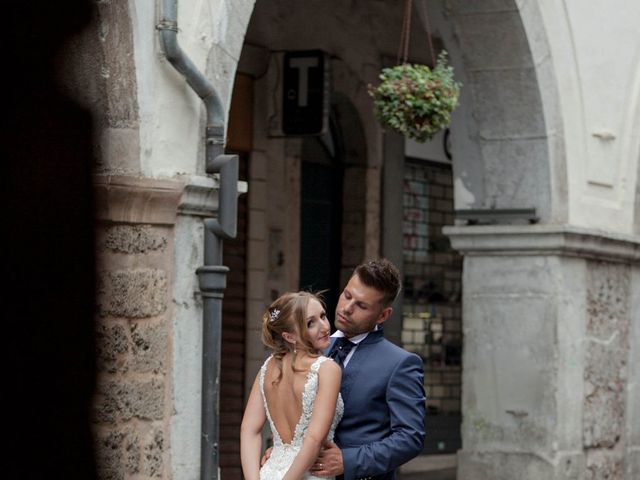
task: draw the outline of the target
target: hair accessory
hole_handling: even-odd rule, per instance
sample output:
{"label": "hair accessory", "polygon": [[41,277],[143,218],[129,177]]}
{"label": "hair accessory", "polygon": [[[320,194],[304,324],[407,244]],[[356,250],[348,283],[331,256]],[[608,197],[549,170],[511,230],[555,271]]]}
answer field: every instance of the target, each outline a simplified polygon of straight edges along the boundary
{"label": "hair accessory", "polygon": [[278,309],[273,309],[270,313],[270,322],[274,322],[278,317],[280,313],[280,310]]}

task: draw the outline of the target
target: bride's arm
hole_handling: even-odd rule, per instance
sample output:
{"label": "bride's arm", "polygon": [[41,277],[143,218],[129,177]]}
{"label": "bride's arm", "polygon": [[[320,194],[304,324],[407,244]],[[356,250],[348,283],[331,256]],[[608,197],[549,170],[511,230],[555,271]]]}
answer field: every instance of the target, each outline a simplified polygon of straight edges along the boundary
{"label": "bride's arm", "polygon": [[245,480],[259,480],[260,459],[262,444],[262,439],[261,434],[266,418],[260,391],[259,386],[259,377],[257,376],[252,388],[250,394],[245,410],[241,426],[240,440],[241,442],[241,460],[242,468]]}
{"label": "bride's arm", "polygon": [[326,440],[335,413],[337,398],[340,389],[341,377],[341,369],[334,361],[324,361],[319,368],[318,389],[309,426],[301,448],[285,476],[282,480],[299,480],[313,464],[319,453],[321,447]]}

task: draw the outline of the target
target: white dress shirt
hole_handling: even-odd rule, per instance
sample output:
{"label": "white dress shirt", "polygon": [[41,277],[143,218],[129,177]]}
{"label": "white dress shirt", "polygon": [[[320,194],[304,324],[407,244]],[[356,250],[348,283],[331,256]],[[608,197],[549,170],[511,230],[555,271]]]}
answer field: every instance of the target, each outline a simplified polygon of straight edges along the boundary
{"label": "white dress shirt", "polygon": [[[345,359],[343,363],[343,368],[347,368],[346,367],[358,346],[358,344],[366,338],[370,332],[367,332],[362,334],[356,335],[348,340],[355,344],[350,351]],[[331,335],[332,338],[339,338],[345,336],[343,332],[338,330]],[[376,327],[371,331],[376,331],[378,328],[377,324]]]}

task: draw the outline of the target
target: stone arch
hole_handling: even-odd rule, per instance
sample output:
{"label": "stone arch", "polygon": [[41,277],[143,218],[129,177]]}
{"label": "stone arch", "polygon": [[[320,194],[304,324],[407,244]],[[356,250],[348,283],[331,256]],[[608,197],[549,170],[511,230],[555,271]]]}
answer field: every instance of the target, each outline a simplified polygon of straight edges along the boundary
{"label": "stone arch", "polygon": [[[497,2],[450,2],[449,16],[453,30],[445,40],[445,45],[460,57],[466,83],[463,87],[469,90],[470,112],[466,120],[471,127],[468,134],[476,144],[478,158],[454,154],[454,170],[467,189],[476,193],[471,208],[511,208],[534,207],[543,223],[566,221],[566,173],[561,148],[561,138],[558,134],[557,117],[553,72],[545,59],[548,55],[542,20],[533,1],[519,7],[514,0],[505,0]],[[476,172],[476,176],[464,174],[467,170]],[[482,166],[472,165],[479,161]]]}
{"label": "stone arch", "polygon": [[[640,234],[640,136],[637,132],[640,132],[640,49],[636,55],[637,63],[633,94],[630,102],[632,106],[630,110],[631,114],[629,121],[627,122],[628,130],[626,137],[629,143],[626,149],[626,153],[631,159],[636,158],[637,166],[635,174],[635,199],[630,206],[632,213],[632,231],[636,234]],[[636,132],[635,136],[632,132]]]}

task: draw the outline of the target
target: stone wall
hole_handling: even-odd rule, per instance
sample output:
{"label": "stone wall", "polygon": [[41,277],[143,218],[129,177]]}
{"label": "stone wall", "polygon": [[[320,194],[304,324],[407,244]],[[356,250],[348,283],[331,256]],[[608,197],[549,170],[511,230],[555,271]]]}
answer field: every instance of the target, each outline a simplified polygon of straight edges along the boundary
{"label": "stone wall", "polygon": [[94,408],[94,427],[99,477],[104,479],[145,478],[166,478],[168,469],[168,414],[172,407],[170,399],[171,377],[171,361],[173,260],[175,214],[182,187],[182,182],[148,180],[119,177],[98,177],[96,181],[97,200],[101,207],[97,213],[99,221],[97,228],[98,284],[96,335],[98,376]]}
{"label": "stone wall", "polygon": [[599,232],[556,226],[504,226],[450,227],[444,230],[452,237],[453,246],[465,254],[463,308],[465,346],[463,368],[463,448],[459,454],[459,479],[599,479],[632,480],[637,459],[637,440],[632,433],[638,409],[632,366],[637,351],[640,309],[632,294],[640,287],[637,283],[640,260],[640,244],[635,237],[606,236]]}
{"label": "stone wall", "polygon": [[584,378],[585,382],[583,428],[583,437],[587,466],[586,479],[624,479],[624,461],[626,450],[625,426],[630,420],[627,403],[629,372],[630,365],[631,297],[630,266],[591,261],[587,264],[587,299]]}

